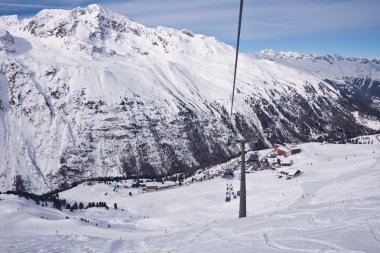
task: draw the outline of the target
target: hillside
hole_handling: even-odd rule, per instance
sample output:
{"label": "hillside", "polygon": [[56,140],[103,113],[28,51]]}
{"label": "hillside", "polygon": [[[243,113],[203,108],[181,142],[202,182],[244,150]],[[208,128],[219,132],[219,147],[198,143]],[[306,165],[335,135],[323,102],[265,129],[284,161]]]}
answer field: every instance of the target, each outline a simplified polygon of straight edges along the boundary
{"label": "hillside", "polygon": [[[238,219],[238,200],[224,202],[226,183],[232,184],[236,191],[239,185],[238,179],[229,180],[220,178],[155,192],[129,195],[130,189],[119,188],[117,193],[113,191],[116,182],[108,186],[102,182],[94,185],[82,184],[59,195],[70,203],[105,201],[112,208],[91,208],[71,212],[67,209],[60,211],[47,207],[38,206],[32,201],[8,195],[0,195],[0,229],[8,232],[0,234],[0,252],[46,251],[75,252],[247,252],[257,251],[265,253],[270,252],[360,252],[375,253],[380,251],[380,170],[379,141],[373,136],[362,140],[373,140],[373,144],[332,144],[306,143],[301,145],[303,152],[291,157],[294,162],[293,168],[302,170],[303,174],[296,178],[289,180],[277,178],[275,171],[265,170],[247,174],[247,218]],[[117,203],[118,209],[113,209],[113,203]]]}
{"label": "hillside", "polygon": [[[100,176],[173,174],[177,172],[190,171],[227,161],[239,151],[226,145],[230,130],[228,113],[232,88],[234,49],[216,39],[184,30],[180,31],[164,27],[148,28],[124,17],[106,10],[98,4],[72,10],[44,10],[33,17],[22,19],[16,16],[0,16],[0,190],[13,189],[16,175],[21,176],[25,189],[38,193],[46,192],[78,180]],[[334,56],[320,57],[295,53],[275,52],[268,50],[254,56],[241,54],[239,65],[236,100],[232,129],[242,136],[258,135],[260,148],[268,147],[271,142],[295,142],[315,140],[349,138],[378,131],[380,115],[380,65],[378,61]]]}

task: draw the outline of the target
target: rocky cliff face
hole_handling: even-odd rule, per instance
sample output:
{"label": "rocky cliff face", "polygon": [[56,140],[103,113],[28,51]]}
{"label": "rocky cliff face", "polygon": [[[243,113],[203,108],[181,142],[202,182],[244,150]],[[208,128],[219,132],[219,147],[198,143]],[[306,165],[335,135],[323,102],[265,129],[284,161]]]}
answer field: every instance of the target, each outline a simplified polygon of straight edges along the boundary
{"label": "rocky cliff face", "polygon": [[[161,27],[147,28],[124,17],[105,10],[98,4],[69,11],[59,10],[45,10],[30,19],[21,19],[15,16],[0,17],[0,190],[12,189],[16,175],[20,175],[27,189],[36,192],[45,192],[76,180],[100,176],[165,174],[191,170],[225,161],[239,151],[227,146],[230,129],[228,112],[232,87],[234,49],[211,37]],[[240,55],[235,107],[232,128],[242,136],[258,135],[260,148],[267,146],[272,142],[295,142],[326,138],[348,137],[375,131],[379,120],[380,65],[378,61],[330,56],[323,57],[266,50],[254,56]]]}

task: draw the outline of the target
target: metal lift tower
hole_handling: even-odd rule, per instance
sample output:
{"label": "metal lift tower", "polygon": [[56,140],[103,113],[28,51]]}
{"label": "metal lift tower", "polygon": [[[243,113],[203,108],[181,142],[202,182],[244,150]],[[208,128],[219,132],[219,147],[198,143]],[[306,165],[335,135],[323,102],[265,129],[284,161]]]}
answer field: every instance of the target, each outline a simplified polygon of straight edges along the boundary
{"label": "metal lift tower", "polygon": [[245,140],[241,140],[243,141],[240,141],[241,145],[241,168],[240,195],[239,215],[239,219],[240,218],[246,217],[246,191],[245,166]]}
{"label": "metal lift tower", "polygon": [[[241,172],[240,195],[240,201],[239,214],[239,218],[246,217],[246,198],[245,165],[245,143],[248,142],[244,139],[237,139],[233,137],[232,141],[241,143]],[[231,101],[230,125],[232,129],[232,119],[233,113],[234,97],[236,80],[237,68],[239,49],[240,42],[241,24],[242,20],[243,4],[243,0],[240,1],[239,21],[238,25],[237,44],[236,49],[235,66],[234,71],[233,88],[231,100]]]}

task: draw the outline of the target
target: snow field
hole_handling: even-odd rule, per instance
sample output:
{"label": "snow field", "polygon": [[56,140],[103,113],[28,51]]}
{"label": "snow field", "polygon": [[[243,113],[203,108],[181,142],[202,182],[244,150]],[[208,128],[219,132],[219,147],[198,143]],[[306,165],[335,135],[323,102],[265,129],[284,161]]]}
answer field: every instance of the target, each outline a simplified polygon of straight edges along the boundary
{"label": "snow field", "polygon": [[[232,184],[235,192],[239,189],[239,182],[237,178],[230,180],[220,178],[139,195],[135,188],[131,198],[128,193],[132,190],[119,188],[117,193],[113,191],[114,185],[96,184],[91,186],[82,184],[59,195],[72,203],[105,201],[111,207],[108,211],[103,208],[93,208],[71,212],[65,209],[61,212],[54,209],[37,206],[33,202],[13,196],[0,195],[0,230],[8,232],[0,234],[0,252],[161,252],[339,252],[380,252],[380,141],[373,144],[328,144],[310,143],[300,145],[304,152],[291,157],[294,162],[293,168],[302,170],[303,174],[292,180],[278,179],[275,172],[268,170],[247,174],[247,218],[238,219],[238,200],[233,199],[228,203],[224,202],[226,183]],[[118,210],[113,209],[114,202],[118,204]],[[90,220],[84,223],[80,218]]]}

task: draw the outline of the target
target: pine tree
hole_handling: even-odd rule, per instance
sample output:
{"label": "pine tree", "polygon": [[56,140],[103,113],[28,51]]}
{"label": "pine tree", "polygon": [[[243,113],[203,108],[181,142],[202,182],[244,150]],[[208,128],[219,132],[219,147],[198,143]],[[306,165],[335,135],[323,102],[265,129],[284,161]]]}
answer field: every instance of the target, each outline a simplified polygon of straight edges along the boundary
{"label": "pine tree", "polygon": [[114,209],[117,209],[117,203],[114,203]]}
{"label": "pine tree", "polygon": [[79,208],[79,209],[83,209],[84,207],[83,203],[81,202],[80,201]]}
{"label": "pine tree", "polygon": [[53,207],[60,210],[62,209],[61,201],[57,199],[54,199],[53,202]]}

